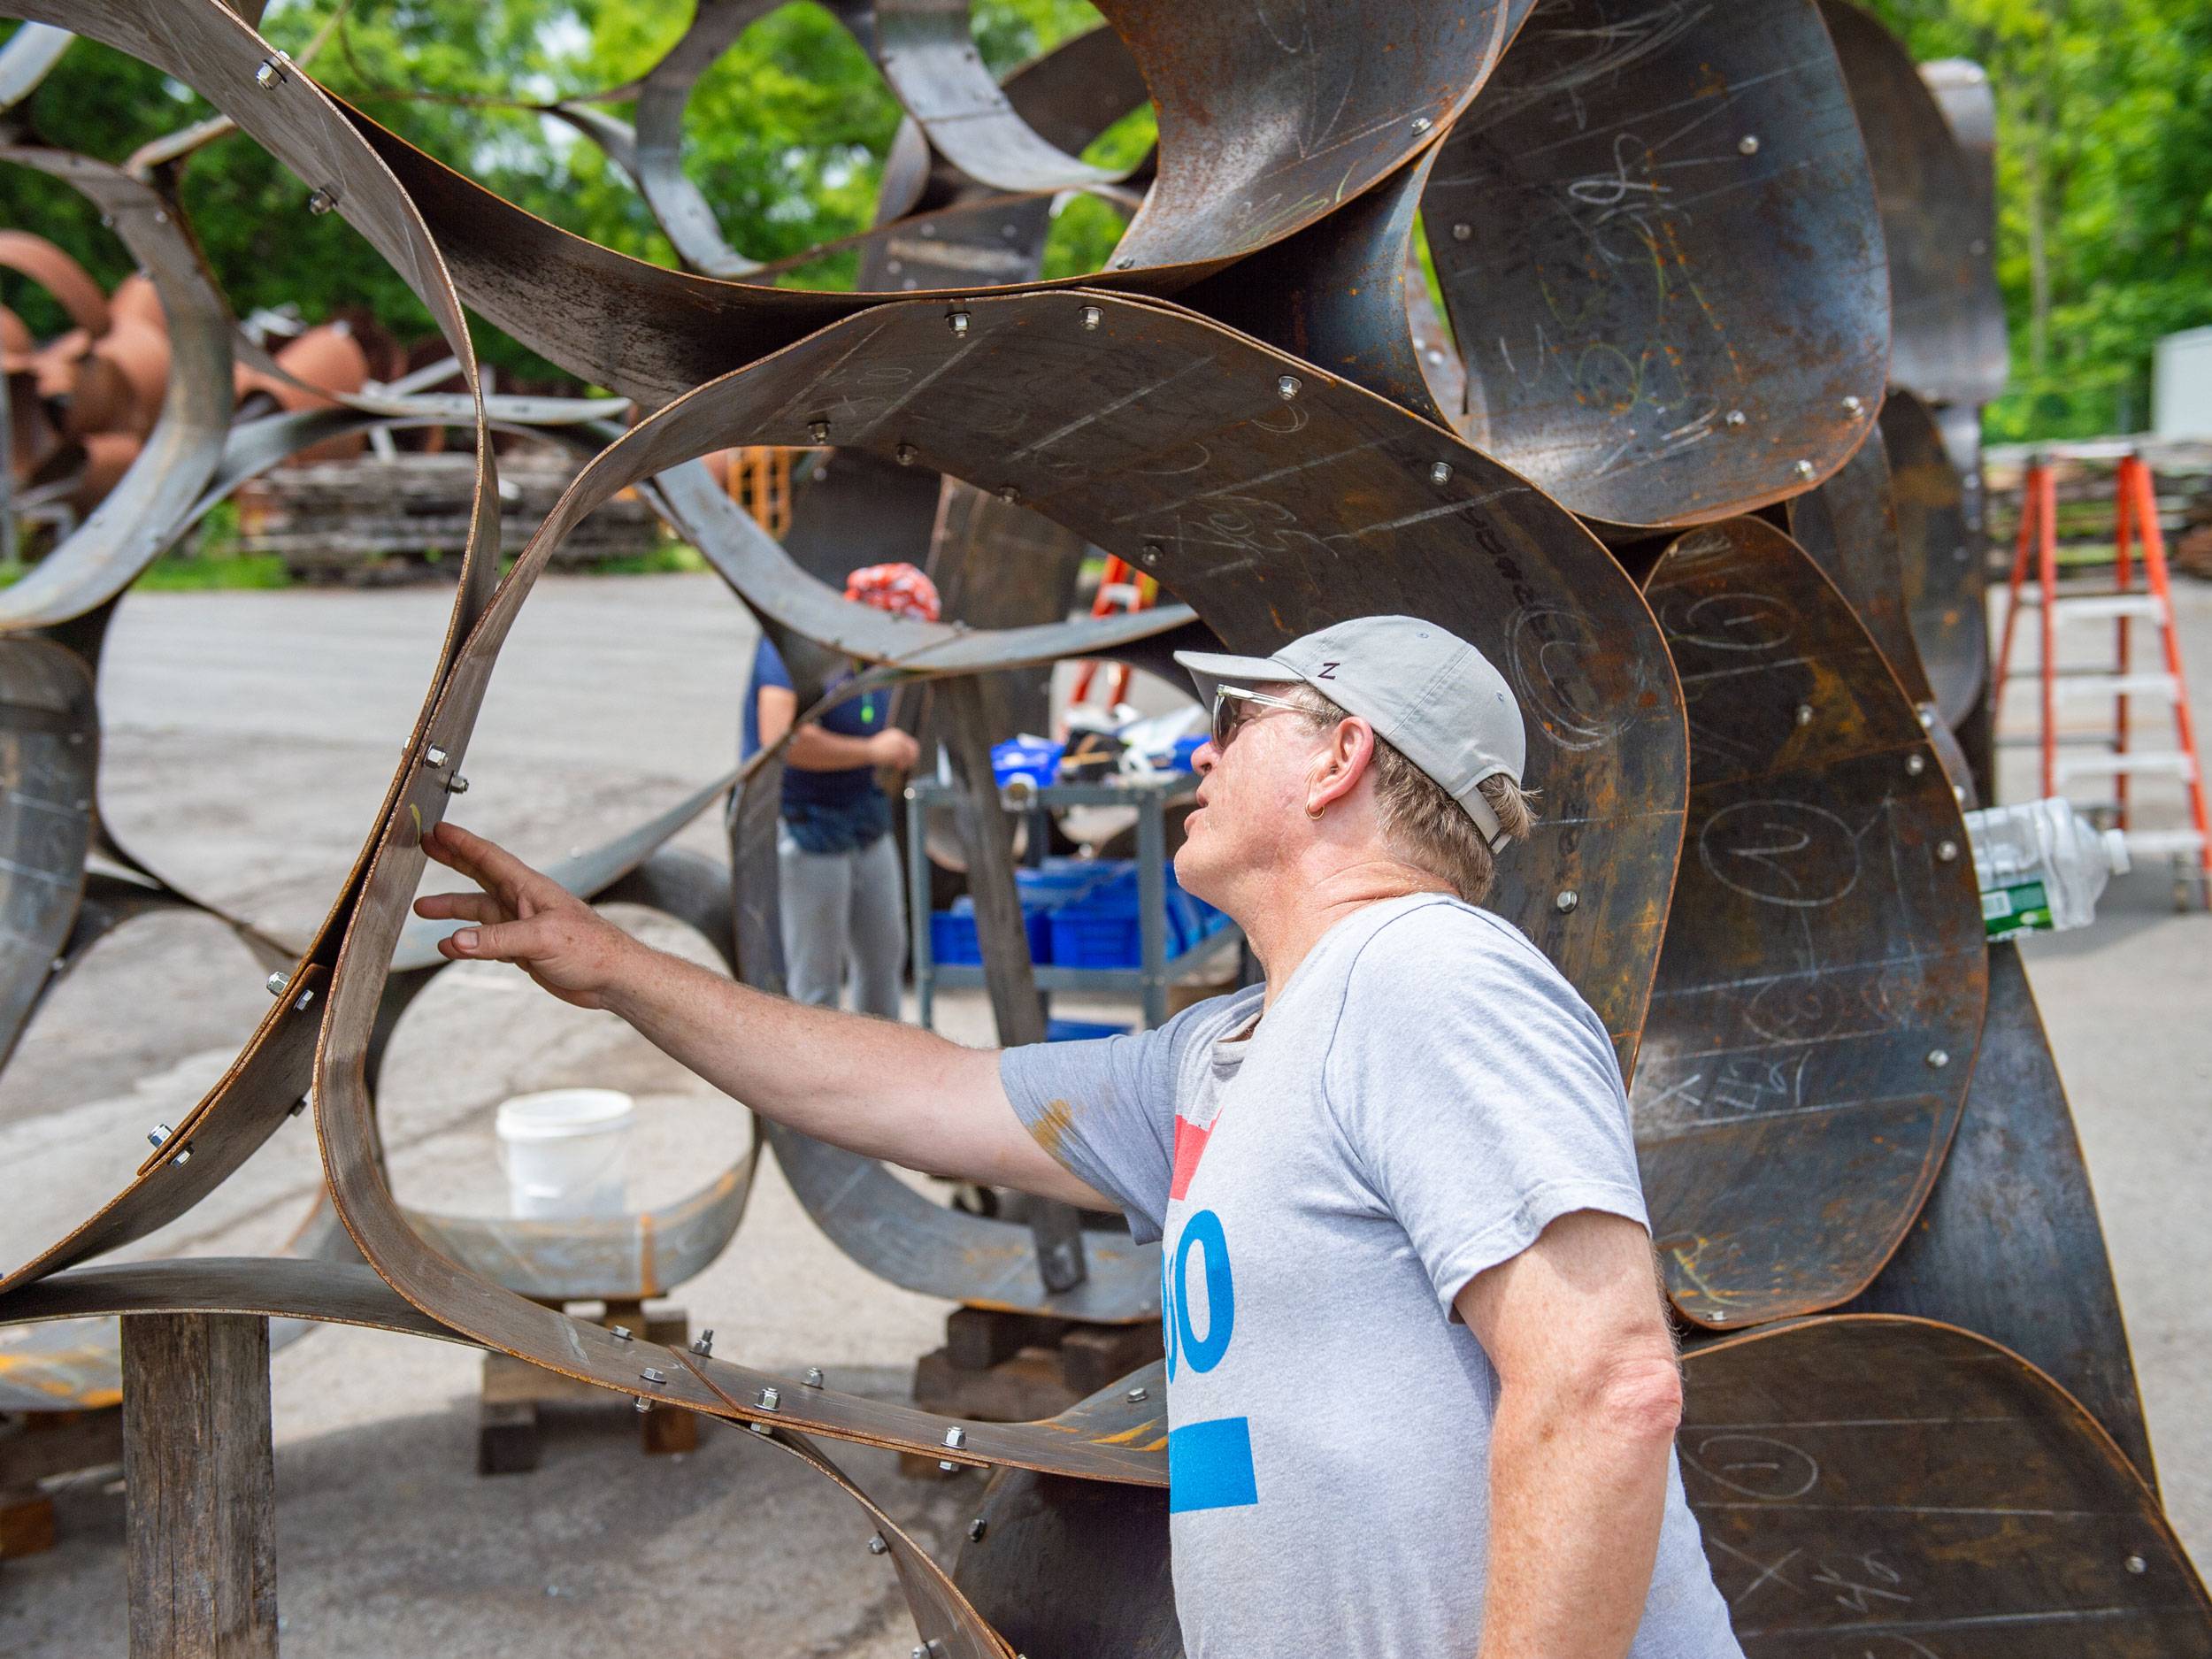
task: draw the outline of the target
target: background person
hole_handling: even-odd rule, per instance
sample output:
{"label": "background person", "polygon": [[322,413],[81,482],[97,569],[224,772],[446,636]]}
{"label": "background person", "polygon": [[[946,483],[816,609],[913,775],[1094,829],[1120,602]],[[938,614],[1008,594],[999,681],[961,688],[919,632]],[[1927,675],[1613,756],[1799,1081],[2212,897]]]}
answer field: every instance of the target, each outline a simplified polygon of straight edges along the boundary
{"label": "background person", "polygon": [[[890,692],[879,689],[858,693],[798,727],[785,752],[777,846],[780,926],[788,995],[804,1004],[837,1008],[849,974],[857,1012],[899,1019],[907,938],[902,883],[888,799],[876,779],[877,771],[911,772],[919,750],[911,735],[889,723]],[[743,724],[742,759],[781,740],[797,714],[797,698],[787,668],[764,632],[757,647]],[[910,564],[895,563],[857,568],[849,576],[844,596],[895,613],[934,622],[940,617],[940,598],[928,576]],[[828,696],[857,672],[849,666],[823,687]]]}
{"label": "background person", "polygon": [[1215,706],[1178,878],[1242,926],[1267,979],[1136,1035],[995,1051],[963,1048],[929,1032],[792,1005],[642,946],[497,847],[443,824],[425,846],[484,890],[419,900],[420,914],[472,922],[440,946],[447,957],[512,961],[564,1001],[618,1012],[657,1045],[755,1110],[826,1141],[914,1168],[1125,1213],[1137,1240],[1162,1239],[1176,1601],[1190,1659],[1309,1653],[1415,1659],[1741,1659],[1674,1462],[1681,1381],[1654,1264],[1623,1082],[1603,1025],[1549,962],[1510,924],[1479,908],[1500,851],[1528,829],[1523,720],[1506,682],[1478,651],[1430,622],[1377,616],[1310,634],[1266,660],[1181,655]]}

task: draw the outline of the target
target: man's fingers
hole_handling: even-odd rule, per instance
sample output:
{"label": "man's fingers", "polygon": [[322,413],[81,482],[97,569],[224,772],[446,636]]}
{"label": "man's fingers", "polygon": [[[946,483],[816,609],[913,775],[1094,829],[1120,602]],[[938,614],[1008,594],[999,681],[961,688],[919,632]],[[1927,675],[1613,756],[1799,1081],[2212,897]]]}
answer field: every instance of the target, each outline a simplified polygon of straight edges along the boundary
{"label": "man's fingers", "polygon": [[526,964],[544,954],[546,944],[542,928],[529,921],[504,921],[462,928],[441,942],[440,950],[450,959],[488,960]]}
{"label": "man's fingers", "polygon": [[417,916],[430,919],[457,919],[485,923],[495,923],[511,919],[488,895],[457,892],[428,895],[418,899],[412,906]]}
{"label": "man's fingers", "polygon": [[467,876],[488,891],[542,895],[545,889],[559,890],[557,884],[497,844],[446,820],[434,826],[424,838],[424,849],[432,857]]}

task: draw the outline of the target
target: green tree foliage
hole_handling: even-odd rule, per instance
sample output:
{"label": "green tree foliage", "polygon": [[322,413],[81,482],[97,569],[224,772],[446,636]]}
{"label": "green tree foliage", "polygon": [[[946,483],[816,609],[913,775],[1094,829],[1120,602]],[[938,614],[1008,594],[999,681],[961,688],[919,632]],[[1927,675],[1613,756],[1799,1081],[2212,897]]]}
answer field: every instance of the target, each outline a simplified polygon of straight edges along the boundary
{"label": "green tree foliage", "polygon": [[2012,330],[2013,388],[1989,413],[1992,438],[2051,438],[2132,431],[2148,424],[2150,361],[2159,335],[2212,322],[2212,9],[2202,0],[1877,0],[1877,8],[1921,59],[1965,56],[1990,72],[1999,104],[1999,273]]}

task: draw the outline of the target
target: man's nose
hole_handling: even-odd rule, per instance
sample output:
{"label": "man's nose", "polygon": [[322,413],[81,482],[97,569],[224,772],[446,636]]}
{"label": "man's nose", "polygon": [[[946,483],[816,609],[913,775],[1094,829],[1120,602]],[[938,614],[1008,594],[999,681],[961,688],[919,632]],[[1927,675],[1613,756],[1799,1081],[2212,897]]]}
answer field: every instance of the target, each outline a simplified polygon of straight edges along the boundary
{"label": "man's nose", "polygon": [[1218,756],[1212,740],[1209,738],[1194,751],[1190,760],[1191,771],[1202,777],[1209,773],[1217,763]]}

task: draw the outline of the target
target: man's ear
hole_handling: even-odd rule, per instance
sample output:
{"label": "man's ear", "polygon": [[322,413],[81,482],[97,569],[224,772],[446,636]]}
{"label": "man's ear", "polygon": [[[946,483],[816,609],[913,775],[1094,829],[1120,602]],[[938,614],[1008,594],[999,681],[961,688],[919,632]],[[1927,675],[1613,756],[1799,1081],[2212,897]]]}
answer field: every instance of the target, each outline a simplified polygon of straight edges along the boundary
{"label": "man's ear", "polygon": [[1348,717],[1337,724],[1310,778],[1306,803],[1309,816],[1319,818],[1330,805],[1350,797],[1374,759],[1374,735],[1365,721]]}

